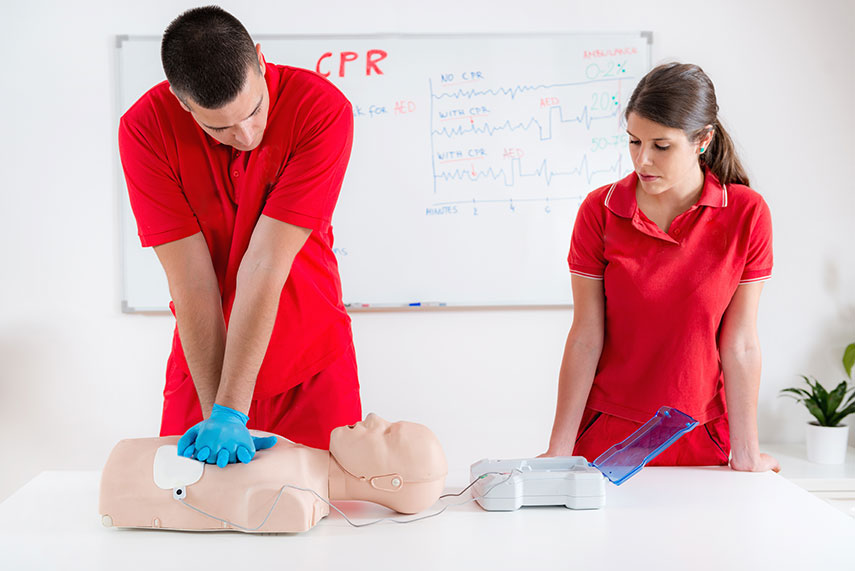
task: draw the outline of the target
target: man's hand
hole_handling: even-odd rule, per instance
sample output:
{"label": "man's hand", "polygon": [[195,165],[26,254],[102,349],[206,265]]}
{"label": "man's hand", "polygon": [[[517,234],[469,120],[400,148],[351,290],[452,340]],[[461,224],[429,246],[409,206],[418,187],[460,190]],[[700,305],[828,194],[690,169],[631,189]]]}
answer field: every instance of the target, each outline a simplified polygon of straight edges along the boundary
{"label": "man's hand", "polygon": [[250,463],[257,450],[273,447],[276,442],[276,437],[257,438],[251,435],[246,427],[248,416],[229,407],[214,404],[212,412],[209,418],[198,423],[188,430],[180,439],[177,446],[179,455],[222,467],[235,462]]}

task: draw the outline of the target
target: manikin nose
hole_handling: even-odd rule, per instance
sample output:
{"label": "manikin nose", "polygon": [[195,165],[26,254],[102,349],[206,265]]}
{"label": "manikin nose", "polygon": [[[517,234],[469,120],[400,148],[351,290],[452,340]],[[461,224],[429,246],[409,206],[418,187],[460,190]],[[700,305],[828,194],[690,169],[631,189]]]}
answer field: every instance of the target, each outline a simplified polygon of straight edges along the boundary
{"label": "manikin nose", "polygon": [[382,428],[389,424],[389,423],[374,413],[369,413],[363,422],[363,425],[370,429],[375,429]]}

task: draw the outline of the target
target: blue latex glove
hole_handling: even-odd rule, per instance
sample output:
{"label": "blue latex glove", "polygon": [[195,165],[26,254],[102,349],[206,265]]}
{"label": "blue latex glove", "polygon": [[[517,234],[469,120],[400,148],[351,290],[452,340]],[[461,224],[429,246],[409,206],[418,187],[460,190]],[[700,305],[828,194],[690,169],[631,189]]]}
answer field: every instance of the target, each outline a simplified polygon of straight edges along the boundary
{"label": "blue latex glove", "polygon": [[177,446],[179,455],[223,467],[230,463],[249,463],[255,455],[256,451],[272,447],[276,442],[276,437],[253,437],[246,427],[248,416],[236,410],[214,403],[212,413],[209,418],[198,423],[188,430],[180,439]]}

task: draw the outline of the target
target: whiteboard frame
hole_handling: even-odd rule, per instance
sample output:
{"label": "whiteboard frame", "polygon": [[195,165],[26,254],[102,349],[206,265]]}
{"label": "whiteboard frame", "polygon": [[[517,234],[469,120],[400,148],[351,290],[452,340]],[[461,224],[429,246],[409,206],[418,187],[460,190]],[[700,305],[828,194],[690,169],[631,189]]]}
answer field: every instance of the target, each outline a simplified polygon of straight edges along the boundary
{"label": "whiteboard frame", "polygon": [[[533,38],[564,38],[576,36],[594,37],[598,36],[635,35],[646,40],[648,48],[646,56],[648,70],[652,64],[653,31],[622,31],[616,30],[595,32],[581,31],[562,32],[480,33],[455,33],[447,34],[425,33],[323,34],[266,34],[252,35],[253,41],[259,43],[268,40],[309,40],[328,39],[333,40],[364,39],[424,39]],[[348,313],[423,312],[472,311],[573,309],[572,301],[565,304],[513,304],[509,305],[481,304],[422,305],[417,307],[407,304],[375,304],[371,306],[344,304]],[[121,313],[159,315],[171,314],[169,308],[135,307],[128,302],[128,284],[127,261],[124,250],[129,231],[133,233],[133,228],[127,228],[123,221],[125,209],[130,209],[120,156],[116,145],[117,177],[117,187],[120,195],[118,203],[119,245],[121,297]],[[115,36],[114,58],[116,85],[114,92],[116,115],[114,124],[118,125],[122,112],[122,74],[120,53],[123,43],[131,41],[148,41],[161,39],[161,35],[120,34]]]}

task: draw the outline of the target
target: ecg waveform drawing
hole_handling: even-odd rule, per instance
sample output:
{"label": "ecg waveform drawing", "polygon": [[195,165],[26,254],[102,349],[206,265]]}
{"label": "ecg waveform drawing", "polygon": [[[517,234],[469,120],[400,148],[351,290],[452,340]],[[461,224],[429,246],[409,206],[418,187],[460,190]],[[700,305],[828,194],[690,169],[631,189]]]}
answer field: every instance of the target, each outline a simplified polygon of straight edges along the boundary
{"label": "ecg waveform drawing", "polygon": [[529,85],[519,85],[507,88],[503,87],[492,89],[488,89],[480,90],[476,89],[466,90],[461,88],[454,92],[448,93],[434,94],[431,80],[429,80],[431,87],[431,97],[438,100],[445,98],[465,98],[470,99],[474,97],[479,97],[487,95],[503,95],[508,96],[513,100],[518,95],[534,91],[545,89],[561,88],[577,86],[583,86],[600,83],[611,83],[622,80],[632,80],[632,77],[617,77],[575,82],[568,82],[547,84]]}
{"label": "ecg waveform drawing", "polygon": [[565,119],[563,108],[558,106],[548,107],[548,120],[546,124],[548,135],[544,135],[544,126],[536,117],[532,117],[526,122],[519,122],[514,125],[510,119],[497,126],[492,126],[489,122],[485,122],[479,127],[472,121],[469,126],[463,126],[451,128],[444,128],[432,131],[432,135],[441,135],[449,138],[471,134],[484,134],[491,136],[500,131],[506,131],[513,132],[519,130],[527,131],[534,127],[538,128],[541,141],[551,140],[553,128],[553,115],[556,111],[559,116],[557,121],[559,125],[569,123],[584,124],[588,131],[594,121],[619,118],[622,113],[621,105],[616,105],[613,112],[603,115],[591,115],[587,104],[578,115]]}
{"label": "ecg waveform drawing", "polygon": [[[430,132],[434,198],[432,205],[548,201],[546,188],[554,200],[579,196],[599,182],[621,178],[628,163],[620,146],[620,120],[623,114],[621,83],[632,76],[575,82],[548,82],[492,87],[436,89],[433,79],[428,79],[430,102]],[[606,144],[589,144],[609,140]]]}
{"label": "ecg waveform drawing", "polygon": [[533,177],[543,177],[548,187],[551,183],[553,178],[563,176],[581,176],[589,186],[594,177],[601,174],[612,173],[617,176],[622,173],[622,157],[618,156],[617,160],[610,166],[600,169],[590,169],[588,162],[588,158],[585,154],[577,166],[566,170],[551,170],[548,165],[548,159],[544,159],[535,169],[527,172],[522,171],[521,159],[513,159],[508,173],[505,168],[495,170],[491,167],[486,170],[473,170],[457,169],[436,175],[435,178],[447,181],[452,180],[463,180],[476,181],[480,179],[488,179],[497,180],[503,177],[503,184],[507,187],[514,187],[517,175],[522,178]]}

